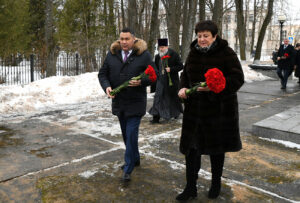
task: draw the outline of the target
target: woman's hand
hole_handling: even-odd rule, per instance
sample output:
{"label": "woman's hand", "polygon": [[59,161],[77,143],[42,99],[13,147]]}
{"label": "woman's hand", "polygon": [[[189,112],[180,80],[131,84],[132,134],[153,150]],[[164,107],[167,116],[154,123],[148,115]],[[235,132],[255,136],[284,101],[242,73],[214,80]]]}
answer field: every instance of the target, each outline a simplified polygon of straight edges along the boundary
{"label": "woman's hand", "polygon": [[186,99],[187,98],[186,93],[187,88],[183,88],[179,90],[178,94],[179,98]]}
{"label": "woman's hand", "polygon": [[209,87],[207,86],[205,87],[199,87],[198,86],[197,91],[210,91]]}

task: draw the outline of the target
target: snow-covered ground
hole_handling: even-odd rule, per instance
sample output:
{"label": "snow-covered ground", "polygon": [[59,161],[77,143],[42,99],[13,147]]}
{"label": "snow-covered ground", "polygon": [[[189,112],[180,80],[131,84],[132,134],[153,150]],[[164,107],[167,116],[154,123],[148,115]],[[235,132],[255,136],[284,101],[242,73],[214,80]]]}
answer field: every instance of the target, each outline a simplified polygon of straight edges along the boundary
{"label": "snow-covered ground", "polygon": [[[25,85],[0,86],[0,99],[1,103],[0,110],[0,115],[14,114],[21,113],[24,115],[49,108],[60,108],[69,104],[73,104],[91,101],[99,101],[108,106],[102,108],[110,108],[110,103],[104,93],[98,81],[97,72],[93,72],[75,76],[59,76],[38,80],[29,84]],[[247,83],[271,79],[271,78],[249,68],[247,64],[242,65],[245,76],[245,80]],[[288,146],[295,147],[294,144],[283,143]],[[148,98],[153,97],[153,94],[148,94]],[[300,148],[297,144],[296,148]]]}
{"label": "snow-covered ground", "polygon": [[[64,104],[72,104],[85,101],[107,99],[102,89],[99,84],[96,71],[92,73],[88,73],[77,76],[61,76],[51,77],[33,82],[29,84],[25,85],[0,86],[0,99],[1,103],[0,110],[0,114],[20,113],[20,112],[24,113],[39,110],[37,109]],[[246,82],[260,81],[270,79],[268,76],[265,76],[260,73],[250,69],[246,63],[243,67]],[[154,95],[149,95],[150,97]]]}

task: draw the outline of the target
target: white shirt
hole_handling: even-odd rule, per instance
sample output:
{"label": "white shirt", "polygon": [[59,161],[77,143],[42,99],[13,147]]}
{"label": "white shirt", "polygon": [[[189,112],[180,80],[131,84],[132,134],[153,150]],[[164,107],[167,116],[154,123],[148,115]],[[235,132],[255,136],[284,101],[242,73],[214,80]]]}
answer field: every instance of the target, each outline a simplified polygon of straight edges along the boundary
{"label": "white shirt", "polygon": [[[122,58],[124,61],[125,55],[125,51],[122,50],[121,55],[122,53]],[[127,58],[129,58],[130,54],[131,56],[132,50],[129,50],[128,53]]]}

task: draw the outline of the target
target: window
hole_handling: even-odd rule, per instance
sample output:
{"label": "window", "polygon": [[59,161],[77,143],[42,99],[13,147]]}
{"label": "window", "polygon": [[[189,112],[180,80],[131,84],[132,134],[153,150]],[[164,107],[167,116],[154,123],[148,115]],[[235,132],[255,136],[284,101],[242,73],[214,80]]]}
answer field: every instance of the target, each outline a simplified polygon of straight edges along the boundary
{"label": "window", "polygon": [[211,20],[212,18],[212,16],[206,16],[206,20]]}
{"label": "window", "polygon": [[253,22],[254,20],[254,16],[255,15],[251,14],[249,16],[249,22]]}
{"label": "window", "polygon": [[225,16],[224,17],[224,23],[231,23],[231,15],[227,15]]}
{"label": "window", "polygon": [[272,40],[272,31],[270,29],[266,32],[269,32],[267,33],[268,37],[268,40]]}
{"label": "window", "polygon": [[287,31],[286,30],[282,30],[282,39],[286,39],[287,37]]}
{"label": "window", "polygon": [[252,29],[248,29],[248,34],[247,32],[248,37],[252,37]]}

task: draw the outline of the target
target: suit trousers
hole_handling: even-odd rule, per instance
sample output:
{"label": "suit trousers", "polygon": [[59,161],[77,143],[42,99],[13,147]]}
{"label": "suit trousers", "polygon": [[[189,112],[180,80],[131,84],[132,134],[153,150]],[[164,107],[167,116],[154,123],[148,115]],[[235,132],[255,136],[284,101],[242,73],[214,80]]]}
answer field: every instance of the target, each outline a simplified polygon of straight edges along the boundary
{"label": "suit trousers", "polygon": [[290,68],[286,67],[284,67],[278,66],[277,70],[277,74],[281,81],[282,88],[283,87],[285,88],[287,84],[288,78],[289,77],[291,72]]}
{"label": "suit trousers", "polygon": [[126,147],[124,159],[125,160],[124,173],[131,174],[137,161],[140,161],[140,156],[138,148],[138,138],[139,128],[142,116],[125,117],[122,113],[118,117],[121,128],[124,143]]}

